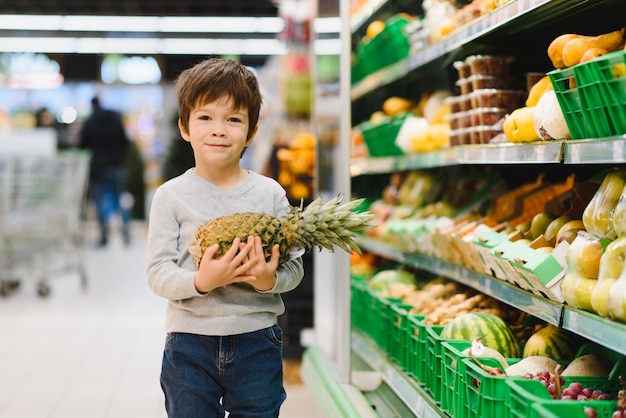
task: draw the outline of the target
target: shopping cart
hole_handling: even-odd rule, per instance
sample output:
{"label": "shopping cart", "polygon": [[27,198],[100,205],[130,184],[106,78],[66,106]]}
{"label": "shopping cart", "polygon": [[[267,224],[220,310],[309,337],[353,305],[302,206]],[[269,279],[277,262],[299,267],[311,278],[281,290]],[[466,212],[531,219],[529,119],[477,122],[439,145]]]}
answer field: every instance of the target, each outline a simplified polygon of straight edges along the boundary
{"label": "shopping cart", "polygon": [[49,157],[0,157],[0,294],[6,296],[19,283],[24,280],[36,280],[39,296],[46,296],[51,291],[47,281],[52,275],[74,269],[78,272],[83,289],[87,286],[87,276],[83,261],[83,223],[90,154],[82,151],[65,151]]}

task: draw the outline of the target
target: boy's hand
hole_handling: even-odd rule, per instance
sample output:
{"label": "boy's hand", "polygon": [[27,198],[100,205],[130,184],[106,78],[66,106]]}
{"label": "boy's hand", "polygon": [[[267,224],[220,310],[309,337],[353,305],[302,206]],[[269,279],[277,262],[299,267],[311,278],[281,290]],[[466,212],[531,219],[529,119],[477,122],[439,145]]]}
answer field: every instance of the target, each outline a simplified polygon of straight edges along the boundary
{"label": "boy's hand", "polygon": [[249,272],[258,261],[255,250],[254,240],[249,239],[247,243],[241,243],[240,239],[236,237],[231,247],[220,259],[213,259],[218,247],[217,243],[208,247],[201,261],[198,272],[194,279],[194,284],[199,293],[206,293],[214,289],[233,283],[254,281],[257,278]]}
{"label": "boy's hand", "polygon": [[256,259],[257,261],[248,269],[246,273],[255,277],[255,280],[248,282],[259,291],[266,291],[272,289],[276,282],[276,271],[278,267],[278,261],[280,256],[278,243],[272,247],[272,254],[269,261],[266,262],[261,238],[257,236],[254,237],[250,236],[246,244],[240,242],[240,249],[248,245],[253,244],[253,250],[248,253],[248,260]]}

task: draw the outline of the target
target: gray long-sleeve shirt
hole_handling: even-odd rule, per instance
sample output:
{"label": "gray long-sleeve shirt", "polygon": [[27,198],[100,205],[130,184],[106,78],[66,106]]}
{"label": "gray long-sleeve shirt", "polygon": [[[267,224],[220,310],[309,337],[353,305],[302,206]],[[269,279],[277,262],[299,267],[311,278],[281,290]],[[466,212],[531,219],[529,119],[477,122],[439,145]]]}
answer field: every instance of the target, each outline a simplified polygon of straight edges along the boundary
{"label": "gray long-sleeve shirt", "polygon": [[261,212],[273,214],[281,219],[288,211],[288,203],[284,189],[273,179],[251,172],[242,183],[227,191],[221,189],[196,174],[192,168],[181,175],[168,181],[157,189],[152,202],[149,220],[147,258],[147,278],[150,288],[158,295],[167,299],[166,332],[184,332],[205,335],[231,335],[254,331],[274,325],[277,317],[285,310],[280,294],[292,290],[298,286],[304,275],[302,261],[298,258],[280,265],[276,273],[277,280],[273,289],[261,293],[246,283],[237,283],[218,288],[206,294],[200,294],[193,285],[197,269],[188,249],[197,229],[205,222],[216,217],[241,212]]}

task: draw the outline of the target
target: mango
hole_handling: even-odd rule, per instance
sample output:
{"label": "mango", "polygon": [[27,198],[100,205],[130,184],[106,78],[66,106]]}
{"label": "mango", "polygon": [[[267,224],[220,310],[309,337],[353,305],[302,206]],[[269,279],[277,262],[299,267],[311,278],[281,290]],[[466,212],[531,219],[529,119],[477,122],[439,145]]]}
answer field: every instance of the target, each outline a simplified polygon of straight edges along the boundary
{"label": "mango", "polygon": [[391,117],[400,115],[409,111],[415,104],[413,101],[405,98],[395,96],[391,96],[383,102],[382,110],[386,115]]}
{"label": "mango", "polygon": [[539,141],[540,139],[535,131],[534,116],[534,111],[535,107],[523,107],[514,110],[511,114],[506,117],[503,124],[503,130],[506,137],[509,141],[515,143]]}
{"label": "mango", "polygon": [[601,48],[606,50],[609,52],[616,50],[623,43],[624,27],[622,29],[595,36],[582,36],[573,39],[566,43],[562,51],[562,59],[564,67],[570,67],[579,64],[586,51],[592,48]]}
{"label": "mango", "polygon": [[607,54],[609,51],[603,48],[598,47],[595,47],[588,49],[582,56],[579,63],[583,63],[589,61],[590,61],[600,56]]}
{"label": "mango", "polygon": [[548,47],[547,52],[550,59],[555,67],[555,68],[560,69],[565,68],[563,61],[563,49],[567,43],[574,39],[581,37],[581,35],[575,34],[564,34],[559,36],[552,41]]}
{"label": "mango", "polygon": [[545,92],[553,89],[550,78],[546,75],[533,85],[530,90],[525,104],[528,107],[536,106],[539,101],[541,97]]}

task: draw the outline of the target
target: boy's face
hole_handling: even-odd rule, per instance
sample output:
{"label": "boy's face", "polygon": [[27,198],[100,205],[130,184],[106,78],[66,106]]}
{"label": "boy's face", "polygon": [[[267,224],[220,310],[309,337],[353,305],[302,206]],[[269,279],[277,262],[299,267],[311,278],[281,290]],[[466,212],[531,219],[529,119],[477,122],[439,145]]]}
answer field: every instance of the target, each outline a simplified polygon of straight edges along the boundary
{"label": "boy's face", "polygon": [[179,128],[183,139],[190,143],[194,153],[196,164],[196,170],[202,174],[205,170],[226,169],[238,166],[243,149],[252,143],[257,129],[256,126],[251,137],[247,138],[249,122],[247,109],[234,109],[230,97],[223,97],[213,102],[200,104],[190,112],[188,133],[179,119]]}

